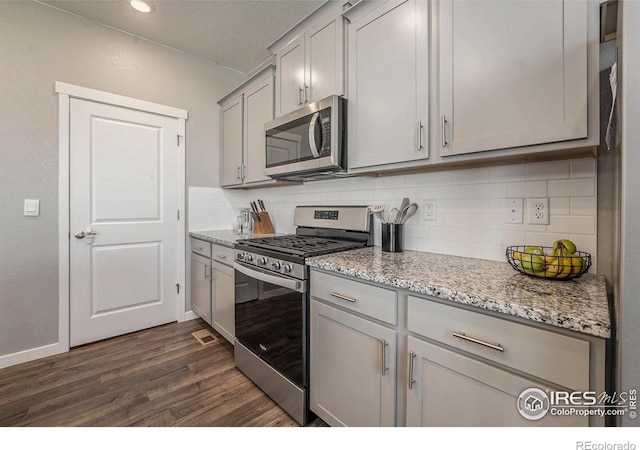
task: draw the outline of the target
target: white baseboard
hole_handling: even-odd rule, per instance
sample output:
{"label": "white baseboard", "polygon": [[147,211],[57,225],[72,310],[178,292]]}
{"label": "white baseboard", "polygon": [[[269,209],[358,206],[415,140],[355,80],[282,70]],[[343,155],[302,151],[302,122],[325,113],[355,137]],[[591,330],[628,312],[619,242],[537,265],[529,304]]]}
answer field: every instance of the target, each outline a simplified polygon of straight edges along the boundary
{"label": "white baseboard", "polygon": [[48,345],[18,352],[11,354],[0,356],[0,369],[27,362],[46,357],[62,353],[68,352],[69,348],[59,343],[58,343]]}
{"label": "white baseboard", "polygon": [[195,312],[191,311],[186,311],[183,318],[180,322],[192,320],[199,318],[199,317]]}

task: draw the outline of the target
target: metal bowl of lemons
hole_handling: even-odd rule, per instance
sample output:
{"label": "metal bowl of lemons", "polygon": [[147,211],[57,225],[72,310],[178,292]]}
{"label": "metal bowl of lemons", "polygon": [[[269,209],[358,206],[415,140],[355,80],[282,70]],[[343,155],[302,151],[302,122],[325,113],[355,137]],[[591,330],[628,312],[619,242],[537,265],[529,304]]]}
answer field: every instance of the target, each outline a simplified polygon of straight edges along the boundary
{"label": "metal bowl of lemons", "polygon": [[578,278],[589,270],[591,263],[591,255],[585,252],[578,251],[574,243],[568,239],[556,240],[551,247],[543,246],[509,246],[506,250],[506,258],[510,265],[519,272],[533,277],[557,280],[568,280]]}

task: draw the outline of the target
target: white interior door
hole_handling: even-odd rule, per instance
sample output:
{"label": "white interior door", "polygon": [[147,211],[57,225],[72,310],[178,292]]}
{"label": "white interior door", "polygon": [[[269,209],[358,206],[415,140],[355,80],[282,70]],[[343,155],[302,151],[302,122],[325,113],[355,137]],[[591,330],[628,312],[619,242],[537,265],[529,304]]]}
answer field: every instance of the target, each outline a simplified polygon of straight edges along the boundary
{"label": "white interior door", "polygon": [[70,284],[70,345],[75,346],[177,320],[178,244],[178,119],[116,106],[71,98],[70,105]]}

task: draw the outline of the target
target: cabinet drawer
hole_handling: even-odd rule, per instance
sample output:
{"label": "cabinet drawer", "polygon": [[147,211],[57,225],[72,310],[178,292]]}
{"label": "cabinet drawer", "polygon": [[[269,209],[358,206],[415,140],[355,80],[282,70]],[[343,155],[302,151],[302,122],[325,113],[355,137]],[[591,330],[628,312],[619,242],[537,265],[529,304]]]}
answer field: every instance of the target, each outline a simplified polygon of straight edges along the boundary
{"label": "cabinet drawer", "polygon": [[311,296],[332,304],[348,309],[393,325],[397,324],[397,295],[396,291],[382,288],[320,272],[311,271]]}
{"label": "cabinet drawer", "polygon": [[196,253],[209,258],[211,257],[211,243],[195,238],[191,238],[191,248],[192,252]]}
{"label": "cabinet drawer", "polygon": [[512,368],[575,390],[589,390],[589,342],[510,321],[415,297],[408,296],[408,327],[409,331],[496,362]]}
{"label": "cabinet drawer", "polygon": [[224,263],[222,264],[232,265],[234,258],[234,249],[219,245],[213,243],[212,248],[212,259],[219,262]]}

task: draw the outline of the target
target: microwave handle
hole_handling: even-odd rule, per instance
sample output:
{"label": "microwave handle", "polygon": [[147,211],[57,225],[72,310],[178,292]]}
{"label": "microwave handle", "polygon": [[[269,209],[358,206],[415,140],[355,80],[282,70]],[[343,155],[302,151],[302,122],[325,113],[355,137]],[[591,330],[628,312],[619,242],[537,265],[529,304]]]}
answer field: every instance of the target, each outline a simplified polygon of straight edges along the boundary
{"label": "microwave handle", "polygon": [[[315,131],[320,113],[316,112],[312,117],[310,122],[309,129],[309,138],[310,148],[314,158],[319,158],[320,156],[315,140]],[[322,138],[322,132],[321,134],[321,140]],[[321,144],[322,146],[322,141]]]}

